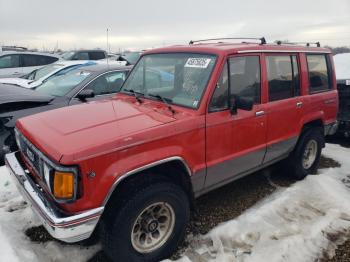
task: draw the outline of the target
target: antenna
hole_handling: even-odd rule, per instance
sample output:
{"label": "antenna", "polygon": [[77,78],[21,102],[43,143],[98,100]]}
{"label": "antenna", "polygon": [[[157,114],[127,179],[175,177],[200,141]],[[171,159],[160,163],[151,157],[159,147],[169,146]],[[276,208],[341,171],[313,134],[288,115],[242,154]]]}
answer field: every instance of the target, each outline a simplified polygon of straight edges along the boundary
{"label": "antenna", "polygon": [[[106,31],[107,43],[107,47],[106,51],[108,51],[109,45],[109,30],[107,27]],[[107,53],[107,65],[109,69],[109,57]]]}

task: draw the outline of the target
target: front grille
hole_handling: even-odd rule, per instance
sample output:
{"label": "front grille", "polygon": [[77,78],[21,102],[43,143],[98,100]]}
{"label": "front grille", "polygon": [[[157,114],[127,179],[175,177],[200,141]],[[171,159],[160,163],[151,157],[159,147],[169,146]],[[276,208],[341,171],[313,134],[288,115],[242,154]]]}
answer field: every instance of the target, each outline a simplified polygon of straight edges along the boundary
{"label": "front grille", "polygon": [[42,172],[41,173],[42,160],[39,154],[39,150],[31,143],[16,129],[16,138],[18,146],[22,153],[26,158],[26,159],[37,174],[41,176]]}

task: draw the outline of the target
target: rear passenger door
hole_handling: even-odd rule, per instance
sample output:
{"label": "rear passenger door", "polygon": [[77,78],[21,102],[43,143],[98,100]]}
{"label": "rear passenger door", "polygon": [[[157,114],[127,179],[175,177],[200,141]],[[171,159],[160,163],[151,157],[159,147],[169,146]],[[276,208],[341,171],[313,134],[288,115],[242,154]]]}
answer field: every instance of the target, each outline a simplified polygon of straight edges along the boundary
{"label": "rear passenger door", "polygon": [[299,132],[299,124],[301,119],[303,107],[303,99],[300,95],[300,91],[299,60],[297,55],[284,53],[282,54],[268,54],[264,55],[266,68],[267,78],[268,101],[266,110],[267,118],[267,150],[264,163],[272,162],[288,154],[294,147],[297,141]]}
{"label": "rear passenger door", "polygon": [[[260,54],[255,55],[235,56],[228,59],[210,102],[209,109],[206,121],[206,146],[207,173],[205,187],[210,188],[218,184],[223,184],[244,173],[261,165],[266,151],[266,123],[265,106],[262,102],[261,82]],[[231,101],[236,97],[251,98],[254,102],[253,110],[247,111],[239,109],[232,115],[229,109]]]}

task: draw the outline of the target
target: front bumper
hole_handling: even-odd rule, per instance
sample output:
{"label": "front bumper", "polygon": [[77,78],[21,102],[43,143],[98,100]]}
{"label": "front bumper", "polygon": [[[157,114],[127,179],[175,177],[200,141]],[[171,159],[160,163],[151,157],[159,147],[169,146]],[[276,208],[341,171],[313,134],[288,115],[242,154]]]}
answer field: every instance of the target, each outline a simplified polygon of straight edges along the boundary
{"label": "front bumper", "polygon": [[337,132],[339,124],[339,122],[337,121],[334,122],[327,125],[325,125],[325,134],[324,134],[325,136],[329,135],[333,135]]}
{"label": "front bumper", "polygon": [[89,238],[94,230],[101,216],[104,209],[105,208],[101,207],[85,211],[71,216],[66,214],[61,210],[57,208],[53,202],[44,196],[44,194],[31,178],[21,164],[19,152],[16,152],[5,155],[5,162],[8,169],[19,190],[23,196],[33,208],[47,230],[53,237],[62,241],[69,243],[77,242]]}

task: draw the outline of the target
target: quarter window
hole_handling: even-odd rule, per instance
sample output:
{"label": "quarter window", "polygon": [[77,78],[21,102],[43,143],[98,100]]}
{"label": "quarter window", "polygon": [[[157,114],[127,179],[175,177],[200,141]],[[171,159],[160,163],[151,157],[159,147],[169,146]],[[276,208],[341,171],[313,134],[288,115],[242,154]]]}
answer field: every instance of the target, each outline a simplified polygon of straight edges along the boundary
{"label": "quarter window", "polygon": [[7,56],[0,57],[0,68],[15,68],[20,67],[19,63],[20,59],[19,60],[19,55],[5,55]]}
{"label": "quarter window", "polygon": [[229,109],[228,108],[228,99],[229,95],[228,90],[229,90],[228,86],[228,68],[226,63],[223,69],[219,80],[217,84],[209,106],[209,112],[215,112],[225,110]]}
{"label": "quarter window", "polygon": [[266,56],[267,68],[269,89],[269,101],[276,101],[290,98],[300,94],[299,73],[296,56]]}
{"label": "quarter window", "polygon": [[247,56],[245,57],[235,57],[229,59],[230,85],[230,91],[231,95],[232,95],[244,98],[253,99],[255,104],[259,104],[261,99],[260,98],[260,64],[259,56]]}
{"label": "quarter window", "polygon": [[329,90],[331,88],[330,81],[330,76],[328,68],[327,63],[326,55],[307,55],[307,59],[309,74],[309,89],[310,93]]}

